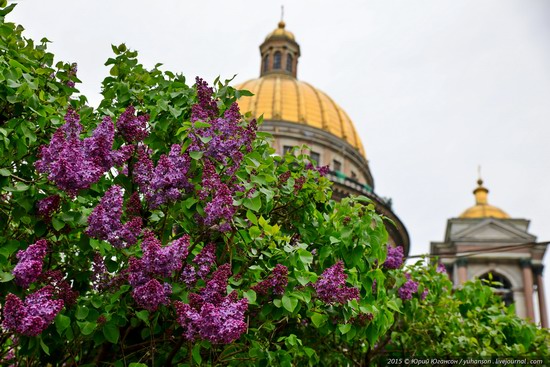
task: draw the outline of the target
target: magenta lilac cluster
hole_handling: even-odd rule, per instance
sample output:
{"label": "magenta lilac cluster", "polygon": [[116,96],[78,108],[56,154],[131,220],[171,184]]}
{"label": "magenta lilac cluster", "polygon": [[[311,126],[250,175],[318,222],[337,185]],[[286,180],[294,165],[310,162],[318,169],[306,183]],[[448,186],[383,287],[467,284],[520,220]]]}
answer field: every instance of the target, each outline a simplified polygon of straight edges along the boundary
{"label": "magenta lilac cluster", "polygon": [[383,265],[384,268],[389,269],[396,269],[400,268],[403,264],[404,258],[403,249],[401,246],[393,247],[389,245],[387,247],[387,256],[385,261]]}
{"label": "magenta lilac cluster", "polygon": [[100,253],[95,253],[94,258],[92,264],[92,275],[91,280],[93,289],[98,291],[103,289],[106,284],[108,279],[108,275],[106,266],[104,262],[103,258]]}
{"label": "magenta lilac cluster", "polygon": [[327,268],[313,285],[313,286],[317,293],[318,298],[325,303],[332,304],[336,303],[343,304],[352,299],[359,299],[359,291],[357,288],[345,286],[347,276],[344,272],[344,265],[342,261],[339,261],[331,267]]}
{"label": "magenta lilac cluster", "polygon": [[143,257],[139,259],[133,257],[129,259],[128,279],[133,288],[132,295],[136,302],[139,306],[150,311],[154,311],[162,304],[168,305],[169,301],[169,297],[172,291],[171,286],[167,283],[162,283],[155,277],[166,277],[171,276],[173,272],[180,270],[182,266],[182,262],[187,255],[189,244],[189,236],[186,235],[174,241],[168,246],[162,247],[160,242],[151,231],[145,231],[143,240],[141,245],[143,252]]}
{"label": "magenta lilac cluster", "polygon": [[38,201],[36,205],[37,209],[37,214],[43,219],[48,222],[51,221],[52,214],[59,209],[61,198],[59,195],[52,195]]}
{"label": "magenta lilac cluster", "polygon": [[438,263],[436,270],[437,273],[446,274],[447,274],[446,268],[444,264],[440,263]]}
{"label": "magenta lilac cluster", "polygon": [[251,288],[258,294],[263,295],[268,294],[271,289],[274,295],[283,295],[288,284],[288,268],[281,264],[277,264],[270,275],[265,279]]}
{"label": "magenta lilac cluster", "polygon": [[213,96],[213,89],[209,87],[207,83],[200,78],[196,77],[196,83],[198,102],[192,108],[191,122],[195,122],[199,121],[208,123],[210,127],[195,128],[190,135],[192,142],[190,149],[192,151],[201,151],[205,152],[205,156],[209,157],[227,167],[228,175],[233,175],[240,163],[243,157],[241,150],[242,146],[249,153],[252,149],[252,143],[256,136],[257,127],[255,119],[248,124],[242,124],[241,114],[237,103],[233,103],[224,113],[220,118],[215,98]]}
{"label": "magenta lilac cluster", "polygon": [[[198,103],[193,106],[191,119],[192,123],[201,122],[209,123],[206,127],[196,124],[189,135],[192,141],[189,147],[189,151],[199,151],[204,152],[204,165],[202,179],[202,189],[199,195],[202,200],[207,200],[205,207],[206,216],[203,220],[205,225],[209,226],[218,225],[218,231],[225,232],[231,229],[231,221],[235,213],[235,208],[233,204],[233,195],[238,191],[243,191],[243,187],[237,184],[234,176],[244,156],[243,152],[251,152],[252,144],[256,136],[257,127],[255,119],[247,124],[242,122],[241,116],[238,106],[235,102],[224,112],[223,116],[219,116],[219,111],[211,88],[202,79],[197,78],[196,83]],[[223,178],[217,172],[217,167],[223,168]]]}
{"label": "magenta lilac cluster", "polygon": [[149,119],[149,115],[143,115],[135,116],[135,109],[133,106],[129,106],[121,115],[117,120],[117,130],[122,136],[126,141],[130,143],[143,141],[148,135],[147,126]]}
{"label": "magenta lilac cluster", "polygon": [[58,270],[49,270],[39,276],[39,281],[53,287],[53,296],[57,299],[62,299],[66,308],[70,307],[76,304],[79,293],[71,288],[71,286],[62,273]]}
{"label": "magenta lilac cluster", "polygon": [[176,309],[178,323],[184,328],[184,337],[190,341],[200,338],[218,344],[228,344],[239,338],[246,330],[245,313],[248,308],[248,302],[246,298],[238,300],[236,291],[227,296],[227,289],[228,279],[231,274],[230,264],[224,264],[218,268],[202,290],[198,293],[190,293],[189,298],[189,305],[179,301],[173,302]]}
{"label": "magenta lilac cluster", "polygon": [[55,132],[48,146],[41,146],[39,155],[40,159],[34,164],[38,172],[48,174],[48,179],[70,195],[75,196],[79,190],[89,188],[91,184],[97,182],[105,172],[115,165],[122,165],[130,156],[133,150],[133,146],[124,146],[118,151],[112,149],[114,138],[114,125],[110,118],[106,117],[94,131],[91,137],[81,140],[80,136],[82,129],[79,115],[70,108],[65,115],[65,124]]}
{"label": "magenta lilac cluster", "polygon": [[56,316],[61,310],[64,304],[63,300],[56,300],[52,299],[55,289],[51,286],[47,286],[27,296],[24,302],[16,296],[11,293],[7,295],[3,311],[3,327],[8,330],[27,336],[36,336],[43,332],[52,322]]}
{"label": "magenta lilac cluster", "polygon": [[11,273],[15,276],[15,281],[20,287],[27,288],[32,283],[38,279],[42,271],[43,261],[47,251],[48,245],[47,240],[41,239],[28,247],[25,251],[19,250],[16,256],[19,261]]}
{"label": "magenta lilac cluster", "polygon": [[227,232],[230,228],[230,223],[235,213],[236,209],[233,205],[233,193],[229,186],[223,182],[221,178],[216,172],[215,165],[207,158],[204,163],[202,182],[202,189],[198,197],[205,201],[209,196],[211,199],[204,208],[206,215],[204,219],[204,224],[210,226],[220,222],[220,232]]}
{"label": "magenta lilac cluster", "polygon": [[180,199],[182,195],[182,190],[191,188],[187,175],[190,165],[190,158],[187,153],[181,154],[181,145],[173,144],[168,155],[163,154],[160,158],[155,168],[151,159],[151,152],[147,147],[142,145],[138,149],[138,159],[134,167],[134,180],[140,188],[140,192],[144,194],[148,204],[153,209],[158,207],[164,204],[174,202]]}
{"label": "magenta lilac cluster", "polygon": [[107,191],[99,203],[94,209],[88,218],[88,227],[86,232],[90,237],[107,241],[116,248],[124,248],[137,243],[142,227],[142,221],[141,217],[134,217],[124,224],[121,222],[124,191],[119,185],[113,185]]}
{"label": "magenta lilac cluster", "polygon": [[407,279],[407,281],[399,288],[398,293],[399,297],[403,300],[408,300],[412,299],[413,294],[417,292],[418,290],[419,283],[412,280],[410,274],[406,273],[405,275]]}

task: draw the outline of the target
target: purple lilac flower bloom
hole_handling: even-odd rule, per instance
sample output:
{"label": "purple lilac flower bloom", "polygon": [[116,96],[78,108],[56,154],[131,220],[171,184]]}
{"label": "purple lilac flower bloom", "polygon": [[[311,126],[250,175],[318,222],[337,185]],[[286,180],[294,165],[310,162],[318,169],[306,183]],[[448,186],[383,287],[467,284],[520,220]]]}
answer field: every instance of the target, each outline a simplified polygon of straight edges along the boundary
{"label": "purple lilac flower bloom", "polygon": [[151,231],[146,231],[142,243],[143,257],[139,259],[132,257],[129,260],[128,275],[128,280],[134,289],[132,293],[133,297],[139,306],[151,311],[156,310],[160,304],[166,304],[169,302],[168,298],[171,293],[171,286],[167,283],[162,284],[153,277],[158,276],[166,277],[171,276],[173,272],[181,269],[182,265],[182,260],[187,256],[189,244],[189,236],[185,235],[174,241],[168,246],[162,247],[160,242]]}
{"label": "purple lilac flower bloom", "polygon": [[103,289],[107,282],[108,276],[107,269],[104,262],[103,258],[99,253],[95,253],[94,258],[92,265],[92,288],[98,291]]}
{"label": "purple lilac flower bloom", "polygon": [[63,300],[52,300],[54,289],[52,286],[47,286],[27,296],[24,302],[16,296],[11,293],[7,295],[3,310],[3,327],[11,331],[27,336],[36,336],[43,332],[52,322],[56,316],[61,310],[64,304]]}
{"label": "purple lilac flower bloom", "polygon": [[410,274],[406,273],[408,274],[405,274],[407,281],[399,288],[398,293],[399,297],[403,300],[408,300],[412,299],[412,295],[418,291],[418,287],[419,283],[414,281],[410,279]]}
{"label": "purple lilac flower bloom", "polygon": [[92,137],[86,138],[83,143],[86,154],[86,156],[93,160],[101,167],[104,172],[115,166],[119,166],[129,159],[133,151],[133,145],[126,145],[117,151],[111,149],[114,141],[115,130],[114,125],[110,117],[106,116],[103,120],[96,128],[93,133]]}
{"label": "purple lilac flower bloom", "polygon": [[160,242],[151,231],[145,231],[141,247],[143,251],[143,256],[140,260],[147,271],[153,274],[166,277],[171,276],[173,272],[181,269],[182,265],[182,260],[187,257],[189,244],[189,236],[185,235],[174,241],[168,246],[162,247]]}
{"label": "purple lilac flower bloom", "polygon": [[92,137],[81,140],[80,135],[82,128],[79,115],[70,108],[65,116],[66,123],[54,133],[49,145],[40,147],[39,160],[34,164],[39,173],[48,173],[48,179],[70,195],[75,196],[79,190],[88,188],[100,179],[103,174],[114,165],[120,165],[129,158],[133,147],[129,146],[122,147],[120,151],[113,151],[112,146],[114,135],[114,127],[109,118],[105,118],[101,124],[94,131]]}
{"label": "purple lilac flower bloom", "polygon": [[383,265],[384,268],[389,269],[396,269],[400,268],[403,264],[404,257],[403,253],[403,249],[401,246],[393,247],[388,245],[387,250],[387,256],[385,261]]}
{"label": "purple lilac flower bloom", "polygon": [[346,287],[345,284],[347,277],[344,273],[344,265],[342,261],[338,261],[335,265],[325,270],[313,286],[317,293],[318,298],[328,304],[338,303],[343,304],[352,299],[359,299],[359,289],[352,287]]}
{"label": "purple lilac flower bloom", "polygon": [[212,343],[223,344],[231,343],[240,337],[246,330],[245,313],[248,307],[248,300],[244,298],[238,301],[236,291],[226,296],[227,290],[227,282],[231,272],[229,264],[223,264],[213,275],[212,279],[208,281],[206,287],[201,290],[198,294],[191,293],[189,296],[189,305],[178,301],[174,302],[176,310],[178,323],[184,328],[184,337],[188,340],[193,340],[199,338],[211,341]]}
{"label": "purple lilac flower bloom", "polygon": [[124,248],[132,245],[136,243],[141,232],[142,222],[141,217],[135,217],[123,225],[121,221],[123,200],[123,192],[121,187],[117,185],[113,185],[107,191],[100,202],[92,212],[88,218],[88,227],[86,232],[90,237],[107,241],[116,248]]}
{"label": "purple lilac flower bloom", "polygon": [[135,109],[133,106],[129,106],[120,116],[117,121],[117,130],[123,137],[128,143],[143,141],[149,134],[147,130],[147,124],[149,120],[149,116],[145,115],[135,116]]}
{"label": "purple lilac flower bloom", "polygon": [[190,288],[195,284],[197,280],[197,276],[196,272],[195,267],[189,264],[187,264],[183,269],[180,278],[186,285],[189,289]]}
{"label": "purple lilac flower bloom", "polygon": [[264,280],[252,287],[253,290],[257,293],[263,295],[267,294],[271,289],[275,295],[280,295],[284,294],[285,289],[288,284],[288,269],[285,265],[277,264],[270,275]]}
{"label": "purple lilac flower bloom", "polygon": [[245,297],[238,301],[232,301],[226,298],[219,307],[209,303],[203,306],[200,313],[201,323],[199,330],[199,334],[201,338],[219,344],[228,344],[238,339],[247,329],[247,325],[244,319],[244,315],[248,307],[248,301]]}
{"label": "purple lilac flower bloom", "polygon": [[447,274],[446,268],[444,264],[440,263],[439,263],[437,267],[436,272],[443,274]]}
{"label": "purple lilac flower bloom", "polygon": [[143,308],[152,312],[157,310],[157,309],[161,304],[168,305],[169,303],[169,297],[172,292],[172,289],[169,283],[165,283],[162,286],[159,281],[155,279],[151,279],[146,283],[142,285],[137,287],[133,290],[132,295],[138,305]]}
{"label": "purple lilac flower bloom", "polygon": [[422,300],[426,300],[425,299],[427,296],[429,292],[428,288],[425,288],[423,292],[420,296],[421,301]]}
{"label": "purple lilac flower bloom", "polygon": [[283,173],[279,176],[280,185],[284,185],[287,182],[291,175],[291,171],[287,171]]}
{"label": "purple lilac flower bloom", "polygon": [[46,240],[42,239],[31,245],[24,251],[20,249],[16,256],[19,261],[11,273],[15,276],[15,281],[20,287],[26,288],[33,282],[37,280],[42,271],[43,261],[47,251],[48,245]]}
{"label": "purple lilac flower bloom", "polygon": [[[214,91],[201,79],[197,77],[196,84],[198,103],[193,106],[191,120],[194,123],[198,121],[206,122],[210,125],[206,127],[194,126],[190,132],[189,136],[192,141],[188,151],[199,151],[204,153],[204,165],[202,179],[202,189],[199,193],[199,197],[202,201],[210,198],[205,207],[206,217],[203,224],[210,226],[218,224],[217,229],[222,232],[231,230],[231,221],[235,213],[233,205],[233,194],[243,189],[234,176],[244,156],[242,150],[248,152],[252,151],[252,144],[256,136],[257,126],[255,119],[247,124],[242,123],[241,115],[237,103],[233,103],[220,117],[216,100],[213,96]],[[223,178],[216,172],[216,168],[222,164],[223,168]]]}
{"label": "purple lilac flower bloom", "polygon": [[61,198],[59,195],[52,195],[38,201],[36,205],[38,215],[44,219],[45,221],[50,222],[52,217],[53,213],[59,209]]}
{"label": "purple lilac flower bloom", "polygon": [[181,190],[185,189],[189,189],[191,185],[188,180],[187,175],[190,165],[191,159],[187,154],[181,154],[181,146],[177,144],[172,145],[169,155],[162,155],[159,160],[156,167],[154,167],[150,157],[150,153],[148,149],[142,146],[138,148],[138,160],[134,168],[134,179],[152,209],[156,208],[163,204],[178,201],[181,197]]}
{"label": "purple lilac flower bloom", "polygon": [[210,243],[203,247],[203,249],[195,257],[193,261],[198,267],[198,271],[195,273],[203,280],[210,272],[211,267],[215,264],[216,256],[216,247],[214,243]]}
{"label": "purple lilac flower bloom", "polygon": [[53,295],[55,298],[63,300],[64,304],[66,308],[70,307],[76,304],[79,293],[78,291],[74,291],[68,282],[64,278],[63,274],[58,270],[49,270],[41,275],[39,278],[40,282],[44,283],[53,287]]}
{"label": "purple lilac flower bloom", "polygon": [[[226,231],[230,229],[230,225],[229,224],[235,213],[236,209],[233,205],[233,198],[227,185],[221,184],[217,192],[213,196],[212,201],[206,204],[204,210],[206,214],[205,223],[207,225],[211,225],[220,220],[224,221],[223,224],[228,224],[223,227]],[[220,227],[220,231],[224,232],[221,226]]]}
{"label": "purple lilac flower bloom", "polygon": [[194,297],[194,301],[192,302],[193,297],[189,296],[190,300],[190,304],[196,305],[198,309],[199,306],[205,303],[220,304],[227,292],[227,286],[228,280],[231,275],[231,268],[229,264],[224,264],[217,269],[213,274],[211,279],[207,282],[204,288],[200,290],[198,297]]}
{"label": "purple lilac flower bloom", "polygon": [[196,79],[196,84],[198,103],[192,106],[192,114],[191,121],[193,122],[201,120],[201,121],[205,121],[211,118],[215,118],[218,114],[218,110],[216,102],[212,99],[213,91],[204,80],[198,77]]}

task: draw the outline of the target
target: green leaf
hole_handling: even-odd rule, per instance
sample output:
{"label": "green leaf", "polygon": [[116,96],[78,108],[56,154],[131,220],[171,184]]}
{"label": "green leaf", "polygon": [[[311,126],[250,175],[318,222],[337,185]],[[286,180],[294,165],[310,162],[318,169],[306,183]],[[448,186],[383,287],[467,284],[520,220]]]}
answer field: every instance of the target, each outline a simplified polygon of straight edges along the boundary
{"label": "green leaf", "polygon": [[3,168],[1,169],[0,170],[0,175],[3,176],[10,176],[11,174],[12,173],[8,170],[4,168]]}
{"label": "green leaf", "polygon": [[23,184],[25,183],[19,182],[13,187],[3,187],[3,190],[11,192],[22,192],[28,190],[30,186]]}
{"label": "green leaf", "polygon": [[337,326],[339,330],[342,334],[346,334],[351,329],[352,325],[350,324],[341,324]]}
{"label": "green leaf", "polygon": [[399,313],[403,313],[402,312],[397,304],[395,300],[391,300],[386,303],[386,304],[388,308]]}
{"label": "green leaf", "polygon": [[55,230],[59,231],[60,230],[65,226],[65,223],[61,221],[56,218],[52,218],[52,224]]}
{"label": "green leaf", "polygon": [[133,362],[129,364],[129,367],[149,367],[146,364],[142,363]]}
{"label": "green leaf", "polygon": [[199,121],[195,121],[193,124],[195,128],[206,128],[211,127],[211,124],[205,122]]}
{"label": "green leaf", "polygon": [[190,157],[195,160],[197,160],[201,159],[204,153],[205,152],[199,151],[191,151],[193,152],[189,152]]}
{"label": "green leaf", "polygon": [[314,313],[310,318],[315,327],[318,328],[320,327],[327,321],[328,317],[327,315],[318,313]]}
{"label": "green leaf", "polygon": [[77,319],[82,320],[83,320],[88,316],[89,310],[87,307],[82,306],[78,306],[77,309],[76,313],[75,315]]}
{"label": "green leaf", "polygon": [[290,312],[293,312],[298,304],[298,299],[284,295],[282,298],[282,304],[284,308]]}
{"label": "green leaf", "polygon": [[50,355],[49,351],[49,347],[46,345],[42,339],[41,337],[40,339],[40,345],[42,349],[48,356]]}
{"label": "green leaf", "polygon": [[249,221],[253,224],[257,225],[258,224],[257,217],[253,214],[251,210],[247,210],[246,216]]}
{"label": "green leaf", "polygon": [[201,365],[202,359],[200,352],[201,346],[200,344],[197,344],[193,347],[192,352],[192,356],[194,361],[199,365]]}
{"label": "green leaf", "polygon": [[103,335],[105,336],[106,340],[114,344],[117,344],[119,339],[120,333],[120,331],[117,325],[112,321],[111,321],[104,325],[103,330]]}
{"label": "green leaf", "polygon": [[12,273],[2,272],[0,270],[0,283],[2,283],[10,281],[13,279],[14,279],[14,277]]}
{"label": "green leaf", "polygon": [[303,249],[299,249],[298,252],[300,259],[304,264],[311,264],[313,261],[313,255],[308,251]]}
{"label": "green leaf", "polygon": [[249,290],[243,293],[243,294],[248,300],[250,304],[251,304],[255,303],[257,296],[255,291],[251,289]]}
{"label": "green leaf", "polygon": [[246,208],[251,210],[257,212],[260,210],[261,206],[261,199],[258,195],[257,197],[251,198],[246,198],[243,200],[243,204]]}
{"label": "green leaf", "polygon": [[58,334],[61,336],[64,331],[69,327],[71,319],[67,316],[60,314],[59,313],[56,317],[55,322],[55,326]]}
{"label": "green leaf", "polygon": [[137,318],[145,322],[145,323],[148,327],[150,325],[149,316],[149,312],[146,310],[141,310],[143,311],[136,312],[136,314]]}
{"label": "green leaf", "polygon": [[82,334],[86,336],[91,334],[95,329],[97,325],[97,323],[95,322],[78,322],[78,324]]}

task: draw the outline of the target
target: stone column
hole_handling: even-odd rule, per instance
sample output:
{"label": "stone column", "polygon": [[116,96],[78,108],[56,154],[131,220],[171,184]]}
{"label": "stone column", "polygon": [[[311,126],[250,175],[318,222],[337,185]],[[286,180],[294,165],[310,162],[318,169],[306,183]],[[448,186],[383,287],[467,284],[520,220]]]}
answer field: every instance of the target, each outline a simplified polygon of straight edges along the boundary
{"label": "stone column", "polygon": [[533,271],[535,274],[535,279],[537,287],[539,306],[540,319],[542,328],[549,328],[548,320],[548,316],[546,306],[546,302],[543,281],[543,265],[533,266]]}
{"label": "stone column", "polygon": [[456,262],[457,267],[458,285],[462,285],[463,284],[468,280],[467,277],[467,260],[464,258],[458,258]]}
{"label": "stone column", "polygon": [[521,259],[520,262],[522,268],[523,276],[523,281],[525,298],[526,314],[527,318],[534,322],[535,320],[533,300],[533,275],[531,263],[530,259]]}

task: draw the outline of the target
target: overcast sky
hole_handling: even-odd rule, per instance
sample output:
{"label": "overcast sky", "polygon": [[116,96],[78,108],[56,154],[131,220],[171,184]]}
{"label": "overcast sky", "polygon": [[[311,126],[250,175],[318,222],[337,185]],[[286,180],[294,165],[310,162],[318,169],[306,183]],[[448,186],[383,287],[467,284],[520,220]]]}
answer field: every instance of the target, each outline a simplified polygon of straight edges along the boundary
{"label": "overcast sky", "polygon": [[[393,198],[393,210],[402,219],[411,237],[411,254],[428,253],[430,241],[442,241],[447,219],[458,215],[475,202],[472,192],[476,185],[478,164],[482,166],[482,176],[489,191],[489,202],[501,208],[513,217],[531,219],[530,231],[541,241],[550,241],[550,0],[503,0],[345,1],[341,2],[310,0],[286,2],[284,20],[300,44],[302,53],[298,68],[298,78],[308,82],[327,93],[344,108],[355,123],[364,144],[378,195]],[[165,69],[183,73],[191,83],[196,75],[211,81],[217,76],[228,78],[237,73],[236,83],[258,77],[260,61],[258,46],[279,21],[281,1],[236,0],[232,1],[132,0],[100,1],[56,0],[22,0],[8,19],[25,25],[28,36],[37,40],[44,36],[53,41],[49,49],[61,60],[79,63],[80,88],[94,105],[99,102],[100,82],[109,72],[103,64],[111,54],[111,44],[125,43],[139,52],[141,61],[148,67],[161,61]],[[550,257],[546,254],[546,292],[550,300]]]}

